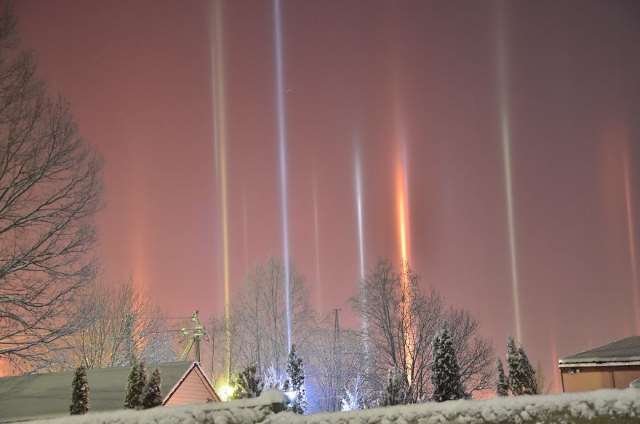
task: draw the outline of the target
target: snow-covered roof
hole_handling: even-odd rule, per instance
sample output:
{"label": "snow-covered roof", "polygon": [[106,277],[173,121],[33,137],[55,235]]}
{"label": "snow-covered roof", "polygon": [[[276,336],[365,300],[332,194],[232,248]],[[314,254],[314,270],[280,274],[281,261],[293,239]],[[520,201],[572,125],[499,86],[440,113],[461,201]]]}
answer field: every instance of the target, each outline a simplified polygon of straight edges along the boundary
{"label": "snow-covered roof", "polygon": [[640,336],[633,336],[610,343],[596,348],[559,359],[559,367],[565,367],[605,366],[619,366],[640,365]]}
{"label": "snow-covered roof", "polygon": [[[68,415],[72,390],[73,370],[68,372],[35,374],[0,378],[0,422],[22,421],[30,418]],[[107,411],[123,408],[125,394],[130,367],[112,367],[86,370],[90,389],[90,407],[92,411]],[[173,362],[158,364],[148,364],[146,369],[151,370],[159,367],[161,375],[161,393],[166,396],[193,366],[194,362]]]}

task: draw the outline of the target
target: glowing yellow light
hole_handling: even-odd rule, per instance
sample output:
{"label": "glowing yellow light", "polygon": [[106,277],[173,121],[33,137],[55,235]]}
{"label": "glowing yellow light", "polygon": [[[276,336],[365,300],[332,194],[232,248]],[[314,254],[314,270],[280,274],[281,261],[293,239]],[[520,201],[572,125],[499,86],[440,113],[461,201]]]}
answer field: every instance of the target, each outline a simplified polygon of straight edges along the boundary
{"label": "glowing yellow light", "polygon": [[229,245],[228,222],[227,179],[226,136],[225,97],[224,61],[223,48],[222,1],[216,1],[215,6],[213,27],[211,44],[213,48],[212,61],[213,83],[212,83],[214,107],[214,138],[216,149],[216,166],[218,171],[221,214],[223,265],[224,305],[225,327],[225,368],[228,380],[230,367],[231,338],[229,325],[230,319],[229,274]]}
{"label": "glowing yellow light", "polygon": [[401,283],[402,301],[401,310],[406,338],[404,348],[407,378],[410,384],[412,378],[414,350],[415,345],[414,336],[414,328],[411,315],[411,303],[413,296],[408,274],[409,264],[409,256],[408,227],[409,223],[408,214],[408,203],[407,176],[405,158],[403,155],[399,155],[395,169],[395,188],[397,220],[398,236],[401,264]]}
{"label": "glowing yellow light", "polygon": [[224,383],[224,384],[220,385],[216,390],[219,396],[222,401],[226,401],[230,399],[232,396],[234,392],[234,388],[228,384]]}
{"label": "glowing yellow light", "polygon": [[407,214],[407,206],[405,176],[404,164],[399,159],[396,169],[395,182],[397,218],[399,244],[400,246],[400,255],[403,267],[408,264],[409,260],[408,253],[407,230],[408,219]]}

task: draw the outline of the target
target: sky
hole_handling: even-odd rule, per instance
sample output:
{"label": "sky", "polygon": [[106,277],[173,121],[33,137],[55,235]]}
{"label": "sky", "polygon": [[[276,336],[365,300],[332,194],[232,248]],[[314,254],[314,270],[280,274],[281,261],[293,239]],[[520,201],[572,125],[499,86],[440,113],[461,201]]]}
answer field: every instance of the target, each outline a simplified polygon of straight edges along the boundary
{"label": "sky", "polygon": [[[640,209],[640,55],[640,4],[632,0],[448,1],[405,0],[281,1],[279,62],[273,0],[201,1],[140,0],[123,2],[21,0],[15,4],[22,46],[35,52],[39,72],[52,92],[69,100],[81,135],[104,156],[105,204],[97,218],[102,280],[112,284],[130,279],[172,316],[187,316],[196,308],[206,316],[224,313],[224,254],[223,211],[227,221],[228,281],[231,299],[250,268],[272,256],[283,257],[282,187],[286,188],[288,251],[295,270],[304,275],[320,316],[340,307],[348,324],[356,325],[347,300],[356,293],[360,270],[360,244],[366,270],[380,258],[409,262],[425,288],[435,288],[453,305],[469,310],[480,321],[482,333],[491,339],[498,354],[503,354],[506,337],[518,333],[534,362],[539,362],[557,391],[558,378],[551,378],[557,358],[639,332],[637,257]],[[361,162],[360,207],[362,243],[359,238],[356,162]],[[224,185],[221,179],[220,128],[224,133]],[[286,146],[286,179],[282,180],[282,146]]]}

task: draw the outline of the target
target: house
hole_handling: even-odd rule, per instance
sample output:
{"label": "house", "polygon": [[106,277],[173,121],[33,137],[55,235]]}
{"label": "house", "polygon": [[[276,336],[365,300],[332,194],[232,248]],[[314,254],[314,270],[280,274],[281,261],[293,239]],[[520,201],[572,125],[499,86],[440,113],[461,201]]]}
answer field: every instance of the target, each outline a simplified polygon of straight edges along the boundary
{"label": "house", "polygon": [[633,380],[640,378],[640,335],[619,340],[603,346],[559,359],[562,387],[564,392],[574,392],[610,388],[627,388]]}
{"label": "house", "polygon": [[[66,372],[38,374],[0,378],[0,422],[14,422],[68,415],[71,402],[73,371]],[[171,362],[173,363],[150,364],[146,367],[149,372],[158,367],[161,374],[161,392],[163,396],[163,405],[171,406],[212,402],[219,402],[220,400],[209,380],[197,362]],[[115,367],[86,370],[90,392],[89,396],[90,412],[123,409],[130,367]]]}

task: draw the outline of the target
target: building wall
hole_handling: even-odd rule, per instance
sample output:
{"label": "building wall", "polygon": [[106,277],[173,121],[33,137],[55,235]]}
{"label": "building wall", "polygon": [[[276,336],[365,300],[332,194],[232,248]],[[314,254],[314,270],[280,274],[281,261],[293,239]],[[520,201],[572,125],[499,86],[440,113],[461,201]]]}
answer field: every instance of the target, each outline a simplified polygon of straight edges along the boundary
{"label": "building wall", "polygon": [[564,392],[575,392],[611,388],[623,389],[628,387],[630,382],[640,377],[640,367],[634,366],[632,367],[602,367],[580,368],[561,368],[561,375]]}
{"label": "building wall", "polygon": [[180,384],[165,404],[169,406],[186,405],[192,404],[205,403],[217,400],[205,378],[201,374],[197,368],[194,368]]}

